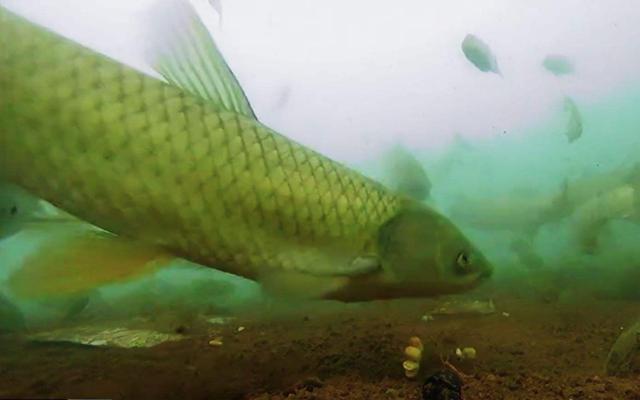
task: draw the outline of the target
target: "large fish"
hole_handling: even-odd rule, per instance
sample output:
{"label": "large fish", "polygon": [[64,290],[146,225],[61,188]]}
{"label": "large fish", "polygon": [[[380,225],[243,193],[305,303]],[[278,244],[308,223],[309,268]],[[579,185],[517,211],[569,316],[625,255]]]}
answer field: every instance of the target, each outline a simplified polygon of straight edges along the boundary
{"label": "large fish", "polygon": [[15,292],[28,296],[76,292],[146,273],[178,257],[255,280],[276,294],[349,300],[432,295],[462,291],[476,286],[493,269],[483,256],[450,221],[435,211],[399,194],[271,130],[256,119],[246,98],[191,4],[179,3],[168,14],[175,16],[166,45],[160,49],[156,67],[169,83],[150,77],[50,32],[0,7],[0,179],[5,179],[81,219],[102,228],[105,232],[85,231],[71,234],[31,257],[10,281]]}

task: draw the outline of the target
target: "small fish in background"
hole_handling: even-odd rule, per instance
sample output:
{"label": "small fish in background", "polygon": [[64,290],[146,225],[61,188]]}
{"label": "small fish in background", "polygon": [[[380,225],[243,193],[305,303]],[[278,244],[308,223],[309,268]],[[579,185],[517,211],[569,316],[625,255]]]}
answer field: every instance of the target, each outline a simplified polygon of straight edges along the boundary
{"label": "small fish in background", "polygon": [[449,207],[449,214],[457,221],[462,221],[464,225],[478,229],[492,231],[503,231],[527,233],[533,237],[541,224],[541,216],[550,205],[551,199],[549,195],[518,195],[516,192],[499,196],[491,196],[473,197],[465,195],[458,196]]}
{"label": "small fish in background", "polygon": [[545,69],[557,76],[573,74],[574,70],[573,64],[567,57],[560,55],[549,55],[543,60],[542,64]]}
{"label": "small fish in background", "polygon": [[529,269],[539,269],[544,267],[544,261],[540,255],[535,251],[534,245],[531,240],[523,238],[515,238],[510,245],[510,249],[514,252],[520,263]]}
{"label": "small fish in background", "polygon": [[464,168],[467,163],[469,158],[468,155],[476,150],[474,146],[458,132],[456,132],[450,145],[442,152],[434,156],[434,160],[429,169],[430,175],[433,182],[445,181],[454,170],[458,168]]}
{"label": "small fish in background", "polygon": [[[602,196],[608,196],[619,191],[622,187],[630,187],[640,193],[640,161],[631,167],[626,165],[604,172],[574,180],[565,179],[558,193],[548,200],[547,199],[548,206],[541,215],[541,224],[545,224],[559,221],[571,216],[578,210],[586,204]],[[635,214],[640,215],[640,198],[638,198]]]}
{"label": "small fish in background", "polygon": [[584,252],[592,255],[598,251],[599,239],[611,220],[625,220],[631,222],[640,223],[640,215],[638,214],[637,199],[638,195],[632,185],[623,185],[615,189],[598,195],[578,207],[572,216],[572,227],[575,237],[577,243]]}
{"label": "small fish in background", "polygon": [[488,45],[479,38],[472,34],[468,34],[464,39],[461,46],[463,53],[468,60],[482,72],[492,72],[502,76],[502,74],[499,69],[496,58]]}
{"label": "small fish in background", "polygon": [[583,126],[582,117],[573,99],[567,96],[566,96],[564,100],[564,110],[569,113],[569,118],[565,130],[565,134],[570,144],[577,140],[582,136],[583,130]]}
{"label": "small fish in background", "polygon": [[422,202],[429,197],[431,190],[431,182],[426,172],[421,163],[417,160],[413,154],[402,145],[395,144],[386,156],[384,160],[385,170],[388,171],[387,184],[394,192],[399,193]]}

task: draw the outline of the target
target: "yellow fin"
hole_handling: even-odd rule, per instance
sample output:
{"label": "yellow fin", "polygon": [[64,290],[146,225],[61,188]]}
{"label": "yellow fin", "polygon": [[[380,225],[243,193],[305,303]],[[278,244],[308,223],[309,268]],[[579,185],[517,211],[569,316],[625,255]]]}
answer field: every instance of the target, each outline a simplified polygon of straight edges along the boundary
{"label": "yellow fin", "polygon": [[156,248],[144,245],[112,235],[99,232],[86,232],[46,244],[33,254],[27,257],[21,267],[9,279],[9,287],[16,296],[30,298],[39,298],[70,295],[93,289],[102,285],[123,281],[153,272],[162,267],[174,257]]}

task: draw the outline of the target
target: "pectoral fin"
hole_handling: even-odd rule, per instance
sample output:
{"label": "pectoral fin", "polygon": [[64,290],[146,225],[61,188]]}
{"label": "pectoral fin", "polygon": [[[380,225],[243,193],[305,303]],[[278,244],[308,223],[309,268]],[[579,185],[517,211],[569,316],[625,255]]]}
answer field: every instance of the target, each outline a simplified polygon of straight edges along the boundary
{"label": "pectoral fin", "polygon": [[9,286],[15,295],[32,299],[56,296],[65,296],[90,290],[102,285],[123,281],[153,272],[167,264],[173,257],[159,249],[105,233],[89,231],[72,235],[46,244],[35,253],[27,257],[21,267],[9,279]]}
{"label": "pectoral fin", "polygon": [[348,271],[348,275],[363,275],[368,274],[381,269],[381,261],[377,256],[373,255],[369,255],[365,256],[360,256],[355,258],[350,264]]}
{"label": "pectoral fin", "polygon": [[259,279],[262,286],[266,293],[276,297],[280,297],[296,299],[318,299],[329,293],[336,291],[344,286],[348,283],[349,278],[344,277],[315,276],[297,272],[293,272],[285,271],[283,272],[273,272],[266,274]]}

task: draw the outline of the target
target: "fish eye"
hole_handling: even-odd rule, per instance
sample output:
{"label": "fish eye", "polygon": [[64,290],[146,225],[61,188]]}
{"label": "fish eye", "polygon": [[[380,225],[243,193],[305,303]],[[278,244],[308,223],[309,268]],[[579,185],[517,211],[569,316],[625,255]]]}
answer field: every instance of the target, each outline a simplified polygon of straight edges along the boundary
{"label": "fish eye", "polygon": [[456,264],[461,271],[464,272],[468,271],[468,270],[471,265],[471,258],[469,254],[465,251],[461,251],[457,256],[456,260]]}
{"label": "fish eye", "polygon": [[13,206],[10,210],[10,214],[13,215],[15,215],[16,214],[18,210],[17,211],[17,206]]}

